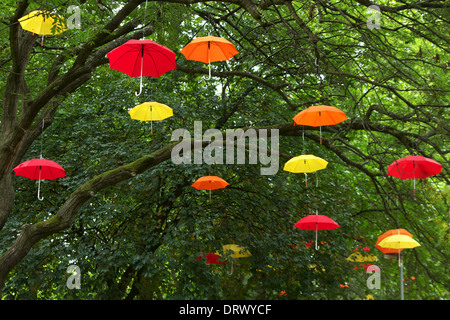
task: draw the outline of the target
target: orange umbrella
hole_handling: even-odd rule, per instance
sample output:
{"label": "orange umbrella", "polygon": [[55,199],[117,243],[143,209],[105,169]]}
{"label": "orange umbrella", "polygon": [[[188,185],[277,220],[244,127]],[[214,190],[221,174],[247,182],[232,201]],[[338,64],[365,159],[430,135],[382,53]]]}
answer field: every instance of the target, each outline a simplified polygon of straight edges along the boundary
{"label": "orange umbrella", "polygon": [[204,37],[198,37],[185,46],[180,52],[184,55],[187,60],[192,60],[210,64],[209,65],[209,76],[208,81],[211,77],[211,67],[210,63],[218,61],[224,61],[228,60],[238,53],[238,52],[232,43],[225,39],[220,37],[208,36]]}
{"label": "orange umbrella", "polygon": [[216,176],[203,176],[195,181],[191,186],[197,189],[198,190],[209,190],[210,198],[210,202],[211,200],[211,190],[220,189],[220,188],[224,188],[229,185],[225,180]]}
{"label": "orange umbrella", "polygon": [[390,236],[395,235],[404,235],[408,236],[412,238],[414,236],[406,230],[404,229],[393,229],[384,233],[377,238],[377,241],[375,247],[380,250],[383,254],[397,254],[403,249],[397,249],[381,247],[378,244],[384,239]]}
{"label": "orange umbrella", "polygon": [[347,120],[345,113],[339,109],[335,107],[322,105],[312,106],[302,111],[296,115],[293,119],[295,124],[315,127],[320,126],[320,143],[322,143],[321,132],[321,126],[328,125],[335,125],[343,121]]}

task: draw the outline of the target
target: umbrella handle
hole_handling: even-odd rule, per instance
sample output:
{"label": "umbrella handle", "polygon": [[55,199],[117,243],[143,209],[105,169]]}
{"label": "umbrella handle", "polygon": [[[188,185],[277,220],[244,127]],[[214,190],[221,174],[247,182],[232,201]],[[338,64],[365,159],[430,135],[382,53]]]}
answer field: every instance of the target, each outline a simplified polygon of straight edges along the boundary
{"label": "umbrella handle", "polygon": [[316,235],[315,246],[315,250],[319,250],[320,247],[318,246],[317,233],[317,223],[316,226]]}
{"label": "umbrella handle", "polygon": [[230,272],[227,274],[232,275],[233,273],[233,261],[230,261],[230,267],[231,265]]}
{"label": "umbrella handle", "polygon": [[141,63],[140,78],[140,89],[139,93],[136,93],[135,91],[135,95],[138,96],[141,94],[142,90],[142,83],[143,67],[143,55],[141,55]]}
{"label": "umbrella handle", "polygon": [[320,128],[320,144],[322,144],[322,136],[321,125]]}
{"label": "umbrella handle", "polygon": [[[315,250],[319,250],[320,247],[318,245],[318,226],[316,222],[316,226],[315,230],[316,234],[315,245]],[[316,216],[317,214],[317,209],[316,211]]]}
{"label": "umbrella handle", "polygon": [[39,172],[39,177],[38,186],[38,190],[37,197],[39,201],[45,200],[44,199],[44,197],[40,197],[40,181],[41,183],[40,174],[42,172]]}
{"label": "umbrella handle", "polygon": [[209,77],[204,77],[204,80],[210,80],[211,78],[211,66],[210,62],[208,63],[209,67]]}
{"label": "umbrella handle", "polygon": [[211,78],[211,69],[210,54],[210,42],[208,42],[208,57],[209,73],[209,77],[207,78],[204,77],[205,80],[210,80]]}
{"label": "umbrella handle", "polygon": [[142,76],[141,74],[140,83],[140,88],[139,93],[135,92],[135,95],[138,96],[142,93]]}

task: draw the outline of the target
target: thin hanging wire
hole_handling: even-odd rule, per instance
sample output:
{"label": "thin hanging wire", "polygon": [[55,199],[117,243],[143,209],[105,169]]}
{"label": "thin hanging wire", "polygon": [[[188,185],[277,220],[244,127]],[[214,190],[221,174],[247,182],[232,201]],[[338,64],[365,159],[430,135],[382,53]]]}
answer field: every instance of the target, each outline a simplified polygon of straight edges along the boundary
{"label": "thin hanging wire", "polygon": [[[139,97],[142,92],[143,82],[143,65],[144,61],[143,57],[144,53],[143,50],[144,50],[142,46],[141,59],[140,78],[140,87],[139,92],[135,92],[135,95]],[[147,2],[149,0],[146,0],[145,5],[144,12],[144,16],[142,30],[142,36],[141,40],[146,40],[144,39],[145,31],[146,16]]]}
{"label": "thin hanging wire", "polygon": [[146,0],[145,4],[144,13],[143,25],[142,32],[142,40],[144,40],[145,23],[146,21],[146,14],[147,4],[148,0]]}
{"label": "thin hanging wire", "polygon": [[44,158],[42,157],[43,143],[44,127],[44,122],[45,118],[42,119],[41,134],[40,149],[40,159]]}

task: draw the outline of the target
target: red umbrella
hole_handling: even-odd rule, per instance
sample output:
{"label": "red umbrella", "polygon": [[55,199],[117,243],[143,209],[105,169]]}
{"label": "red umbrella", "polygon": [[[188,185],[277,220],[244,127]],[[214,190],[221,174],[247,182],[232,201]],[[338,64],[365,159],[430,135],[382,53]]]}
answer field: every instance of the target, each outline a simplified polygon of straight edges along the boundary
{"label": "red umbrella", "polygon": [[[206,258],[206,263],[207,265],[212,264],[221,264],[226,262],[227,261],[220,260],[218,259],[222,257],[221,256],[217,254],[211,253],[206,253],[208,254],[202,254],[204,255],[202,256]],[[197,257],[198,260],[203,260],[203,258],[201,257]]]}
{"label": "red umbrella", "polygon": [[42,158],[38,159],[32,159],[24,162],[15,167],[13,170],[18,176],[22,176],[34,180],[39,180],[38,189],[38,199],[42,201],[44,198],[40,196],[40,180],[52,180],[66,176],[65,171],[60,165],[53,161]]}
{"label": "red umbrella", "polygon": [[294,226],[300,229],[307,230],[315,230],[316,234],[315,249],[318,250],[319,248],[317,244],[317,230],[332,230],[336,228],[341,228],[334,220],[326,216],[322,215],[315,214],[317,215],[310,215],[303,218],[298,221]]}
{"label": "red umbrella", "polygon": [[216,176],[203,176],[194,182],[191,186],[197,189],[198,190],[209,190],[210,192],[210,202],[211,200],[211,190],[220,189],[220,188],[224,188],[229,185],[225,180]]}
{"label": "red umbrella", "polygon": [[442,165],[432,159],[426,158],[422,156],[407,156],[407,157],[396,160],[388,166],[387,171],[387,175],[393,176],[402,179],[414,179],[414,196],[415,194],[415,179],[427,178],[427,177],[441,173]]}
{"label": "red umbrella", "polygon": [[140,76],[140,91],[136,95],[140,95],[142,91],[142,76],[147,76],[158,77],[167,72],[176,68],[175,53],[166,47],[154,42],[151,40],[137,40],[133,39],[107,53],[110,63],[110,68],[120,71],[132,77]]}

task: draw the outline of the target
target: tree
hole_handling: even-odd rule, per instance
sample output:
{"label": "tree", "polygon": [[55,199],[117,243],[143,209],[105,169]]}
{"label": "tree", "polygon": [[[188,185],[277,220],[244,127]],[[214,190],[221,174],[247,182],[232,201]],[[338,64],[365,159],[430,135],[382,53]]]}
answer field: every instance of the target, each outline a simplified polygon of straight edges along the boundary
{"label": "tree", "polygon": [[[74,261],[90,274],[83,277],[84,293],[70,292],[68,297],[93,298],[280,298],[283,290],[288,298],[364,298],[368,291],[355,276],[351,265],[342,257],[358,245],[374,245],[377,236],[389,228],[405,227],[423,246],[408,255],[405,269],[418,277],[408,283],[412,298],[448,298],[448,186],[447,161],[449,127],[445,122],[447,102],[448,4],[441,1],[418,1],[408,5],[379,4],[380,28],[368,28],[370,1],[210,1],[139,1],[72,1],[80,7],[82,27],[46,39],[42,47],[37,35],[24,31],[16,20],[35,8],[53,9],[66,17],[69,2],[54,1],[54,7],[31,1],[8,1],[3,10],[0,65],[7,75],[3,84],[0,147],[0,289],[9,298],[36,297],[67,298],[65,269]],[[307,151],[330,161],[330,167],[317,174],[320,186],[304,186],[299,176],[280,171],[274,176],[260,176],[258,165],[175,165],[169,160],[177,141],[169,141],[173,127],[191,130],[194,120],[222,131],[235,128],[279,129],[281,160]],[[144,36],[153,39],[177,52],[177,69],[160,78],[145,79],[144,97],[166,102],[177,110],[152,136],[146,127],[129,119],[126,110],[141,101],[133,95],[137,82],[108,68],[106,53],[128,40]],[[179,50],[197,35],[220,35],[233,42],[240,52],[232,63],[215,63],[210,82],[202,80],[208,69],[179,55]],[[52,191],[42,203],[35,199],[33,182],[15,178],[12,168],[37,154],[42,147],[43,153],[64,162],[68,177],[44,186]],[[419,182],[418,195],[413,197],[410,183],[385,176],[387,166],[394,160],[408,154],[425,155],[443,164],[442,174]],[[324,127],[322,145],[317,129],[294,126],[291,118],[302,109],[313,104],[331,104],[345,110],[349,120],[337,126]],[[312,239],[310,234],[291,229],[299,216],[319,209],[340,221],[341,231],[324,233],[322,249],[313,253],[303,245]],[[230,268],[213,269],[194,258],[206,250],[215,251],[225,240],[237,240],[248,245],[253,258],[238,260],[232,278],[225,277]],[[211,203],[189,187],[194,178],[212,170],[230,177],[231,187],[215,193]],[[389,279],[381,298],[395,298],[394,281]],[[391,261],[383,261],[383,271],[394,272]],[[347,293],[338,283],[349,283]],[[219,292],[206,283],[220,286]],[[50,281],[53,274],[59,281]]]}

